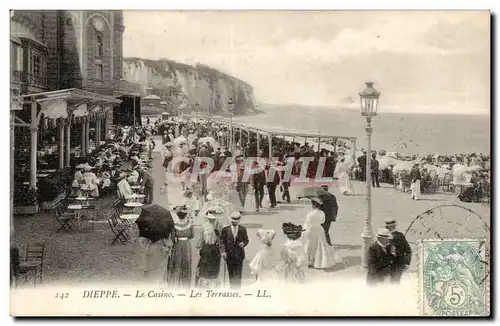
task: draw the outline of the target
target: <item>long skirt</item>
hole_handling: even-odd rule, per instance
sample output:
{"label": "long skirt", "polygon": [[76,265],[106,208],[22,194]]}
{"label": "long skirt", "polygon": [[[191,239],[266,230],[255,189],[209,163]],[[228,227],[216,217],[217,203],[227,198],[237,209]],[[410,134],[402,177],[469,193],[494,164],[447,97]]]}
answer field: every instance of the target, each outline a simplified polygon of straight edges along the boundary
{"label": "long skirt", "polygon": [[411,195],[412,199],[419,200],[421,195],[421,191],[420,180],[414,180],[416,181],[411,184]]}
{"label": "long skirt", "polygon": [[349,176],[347,172],[342,172],[339,176],[339,187],[341,191],[344,195],[354,195],[355,193],[353,186],[350,180]]}
{"label": "long skirt", "polygon": [[173,247],[171,257],[169,261],[168,274],[168,281],[169,287],[176,288],[187,288],[191,286],[192,268],[191,269],[192,260],[192,256],[191,245],[189,240],[178,240]]}
{"label": "long skirt", "polygon": [[217,244],[209,244],[203,243],[200,252],[200,259],[198,265],[197,276],[198,278],[197,282],[197,286],[204,287],[218,287],[220,283],[219,282],[219,277],[221,261],[221,257],[219,249]]}

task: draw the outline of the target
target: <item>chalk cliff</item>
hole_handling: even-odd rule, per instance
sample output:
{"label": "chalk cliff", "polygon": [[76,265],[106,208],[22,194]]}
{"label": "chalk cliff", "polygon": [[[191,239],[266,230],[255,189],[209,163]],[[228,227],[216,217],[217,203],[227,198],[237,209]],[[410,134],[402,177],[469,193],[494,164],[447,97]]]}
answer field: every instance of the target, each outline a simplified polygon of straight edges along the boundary
{"label": "chalk cliff", "polygon": [[166,59],[152,60],[137,58],[124,58],[123,67],[123,78],[129,82],[141,84],[141,95],[153,94],[158,96],[167,102],[168,109],[179,109],[185,112],[190,112],[199,103],[198,111],[219,114],[228,113],[228,102],[231,97],[235,103],[234,114],[239,115],[253,111],[256,105],[252,87],[243,81],[234,77],[207,66],[199,64],[194,66],[180,63]]}

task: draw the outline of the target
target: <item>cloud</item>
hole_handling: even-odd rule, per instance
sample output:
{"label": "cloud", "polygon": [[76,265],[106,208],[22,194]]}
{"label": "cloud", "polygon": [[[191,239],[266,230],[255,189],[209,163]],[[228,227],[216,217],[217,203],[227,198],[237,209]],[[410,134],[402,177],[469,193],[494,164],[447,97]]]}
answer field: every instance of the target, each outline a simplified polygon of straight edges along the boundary
{"label": "cloud", "polygon": [[252,85],[259,100],[263,101],[326,105],[340,104],[349,96],[357,97],[357,92],[367,78],[374,78],[383,90],[385,103],[405,111],[410,104],[422,111],[419,102],[430,107],[445,105],[489,108],[487,103],[489,84],[489,34],[488,15],[468,12],[246,12],[177,12],[125,11],[124,55],[155,59],[164,57],[191,64],[200,62],[241,78]]}

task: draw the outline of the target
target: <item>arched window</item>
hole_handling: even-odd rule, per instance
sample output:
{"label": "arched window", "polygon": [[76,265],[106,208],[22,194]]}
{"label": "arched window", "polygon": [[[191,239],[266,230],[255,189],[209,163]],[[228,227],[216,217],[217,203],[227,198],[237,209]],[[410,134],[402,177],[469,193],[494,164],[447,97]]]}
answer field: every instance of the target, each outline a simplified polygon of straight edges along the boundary
{"label": "arched window", "polygon": [[103,38],[101,33],[97,33],[96,38],[96,56],[101,57],[103,56]]}

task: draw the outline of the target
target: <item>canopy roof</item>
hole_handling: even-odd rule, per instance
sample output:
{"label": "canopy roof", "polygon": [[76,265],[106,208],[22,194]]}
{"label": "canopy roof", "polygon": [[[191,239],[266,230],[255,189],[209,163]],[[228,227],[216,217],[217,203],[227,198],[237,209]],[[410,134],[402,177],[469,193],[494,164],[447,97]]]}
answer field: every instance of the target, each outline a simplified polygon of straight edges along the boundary
{"label": "canopy roof", "polygon": [[[233,127],[240,128],[250,130],[258,133],[285,136],[295,137],[316,138],[334,138],[343,139],[354,140],[358,137],[348,136],[342,136],[326,134],[318,132],[307,130],[301,130],[279,127],[265,125],[259,124],[246,123],[238,122],[233,120]],[[217,117],[211,119],[225,123],[230,123],[230,119]]]}
{"label": "canopy roof", "polygon": [[69,105],[73,106],[77,106],[83,104],[120,104],[122,101],[112,96],[105,95],[97,93],[90,92],[74,88],[69,89],[29,94],[21,96],[21,100],[28,102],[31,101],[35,101],[40,103],[45,101],[61,99],[65,99]]}

